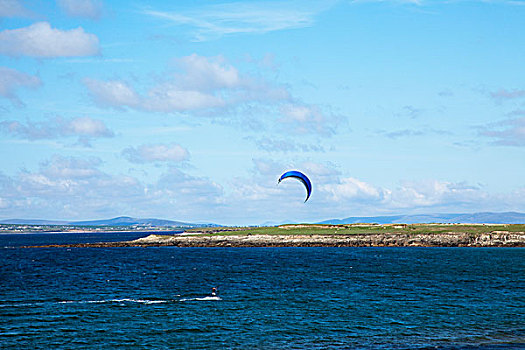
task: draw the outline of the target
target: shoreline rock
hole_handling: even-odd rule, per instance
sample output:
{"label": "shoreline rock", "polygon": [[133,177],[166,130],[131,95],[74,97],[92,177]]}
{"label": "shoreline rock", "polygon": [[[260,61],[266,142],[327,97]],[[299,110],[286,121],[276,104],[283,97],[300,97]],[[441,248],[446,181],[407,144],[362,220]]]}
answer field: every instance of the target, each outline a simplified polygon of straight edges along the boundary
{"label": "shoreline rock", "polygon": [[121,247],[160,247],[164,246],[187,247],[525,247],[525,232],[495,231],[476,235],[468,232],[414,234],[398,233],[365,234],[295,235],[266,235],[262,234],[224,235],[219,234],[207,235],[178,235],[170,236],[153,234],[133,241],[53,245],[35,246],[28,246],[24,248],[78,248],[93,247],[98,248]]}

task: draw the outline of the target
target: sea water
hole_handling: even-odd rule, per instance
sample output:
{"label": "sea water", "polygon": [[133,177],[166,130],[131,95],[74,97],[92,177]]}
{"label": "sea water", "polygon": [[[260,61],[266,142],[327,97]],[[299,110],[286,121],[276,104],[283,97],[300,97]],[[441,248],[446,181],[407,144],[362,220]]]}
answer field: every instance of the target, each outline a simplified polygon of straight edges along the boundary
{"label": "sea water", "polygon": [[[50,236],[34,235],[0,235],[0,297],[0,347],[8,349],[81,349],[88,348],[195,349],[218,348],[241,349],[476,349],[525,349],[525,248],[179,248],[175,247],[143,248],[20,248],[32,242],[65,243],[79,240],[63,234]],[[101,240],[119,240],[120,235],[106,234]],[[218,297],[210,296],[211,287],[218,287]]]}

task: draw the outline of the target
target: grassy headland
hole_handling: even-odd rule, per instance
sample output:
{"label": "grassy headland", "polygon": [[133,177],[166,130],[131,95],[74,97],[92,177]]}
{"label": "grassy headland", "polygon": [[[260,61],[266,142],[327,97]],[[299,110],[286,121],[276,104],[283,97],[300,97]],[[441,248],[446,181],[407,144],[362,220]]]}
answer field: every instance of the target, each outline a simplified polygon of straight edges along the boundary
{"label": "grassy headland", "polygon": [[437,246],[450,247],[459,246],[482,247],[525,247],[525,225],[521,224],[496,225],[482,224],[389,224],[385,225],[371,224],[322,225],[316,224],[297,224],[272,227],[215,227],[192,229],[187,230],[182,234],[154,234],[132,241],[104,243],[67,245],[67,247],[125,247],[138,246],[142,247],[155,246],[204,247],[289,247],[332,246]]}

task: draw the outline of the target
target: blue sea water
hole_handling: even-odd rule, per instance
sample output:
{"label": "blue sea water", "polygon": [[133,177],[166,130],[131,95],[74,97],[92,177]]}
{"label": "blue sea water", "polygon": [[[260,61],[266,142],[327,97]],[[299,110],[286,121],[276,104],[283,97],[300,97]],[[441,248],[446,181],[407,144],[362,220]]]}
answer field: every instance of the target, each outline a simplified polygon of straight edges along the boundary
{"label": "blue sea water", "polygon": [[[33,244],[78,242],[78,237],[61,234],[52,236],[32,235],[0,235],[0,347],[7,349],[86,349],[90,348],[191,349],[223,348],[242,349],[525,349],[525,248],[178,248],[174,247],[142,248],[19,248],[23,245]],[[123,236],[107,233],[101,237],[83,237],[83,241],[104,240],[121,240]],[[219,287],[219,298],[209,298],[212,286]]]}

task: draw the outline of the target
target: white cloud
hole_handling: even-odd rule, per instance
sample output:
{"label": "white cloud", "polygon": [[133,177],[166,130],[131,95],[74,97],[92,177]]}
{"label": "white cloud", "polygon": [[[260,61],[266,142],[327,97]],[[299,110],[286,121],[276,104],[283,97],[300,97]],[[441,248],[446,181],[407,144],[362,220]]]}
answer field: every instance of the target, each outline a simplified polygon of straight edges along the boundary
{"label": "white cloud", "polygon": [[0,33],[0,54],[16,57],[23,56],[28,56],[42,58],[89,56],[99,54],[99,41],[96,35],[87,33],[80,27],[75,29],[67,30],[62,30],[51,28],[50,24],[46,22],[40,22],[32,24],[28,27],[16,29],[6,29]]}
{"label": "white cloud", "polygon": [[135,107],[140,106],[141,100],[138,94],[126,83],[118,80],[102,81],[86,78],[84,83],[88,88],[93,97],[97,103],[103,106],[118,107],[116,108],[127,107]]}
{"label": "white cloud", "polygon": [[12,103],[19,106],[23,104],[19,99],[16,94],[16,90],[22,87],[33,88],[39,87],[41,85],[41,81],[38,77],[30,75],[20,72],[16,70],[5,67],[0,67],[0,96],[10,99]]}
{"label": "white cloud", "polygon": [[263,2],[237,2],[204,6],[192,11],[167,11],[145,10],[144,14],[165,20],[180,26],[189,28],[189,35],[196,41],[204,41],[219,38],[226,35],[243,33],[262,34],[269,32],[311,26],[315,21],[316,16],[331,6],[333,2],[325,3],[310,1],[265,1]]}
{"label": "white cloud", "polygon": [[223,88],[234,88],[239,87],[243,83],[236,68],[226,63],[224,58],[221,56],[211,59],[194,54],[176,60],[177,64],[182,68],[184,74],[177,76],[179,84],[186,88],[201,90],[211,90]]}
{"label": "white cloud", "polygon": [[451,182],[432,180],[413,182],[415,181],[403,181],[398,188],[391,189],[378,187],[356,178],[344,178],[334,183],[325,184],[319,188],[323,195],[328,195],[328,199],[340,205],[351,204],[355,207],[368,208],[368,212],[374,212],[374,206],[388,212],[395,212],[401,210],[406,210],[410,211],[426,209],[431,211],[449,208],[453,211],[463,208],[475,208],[489,197],[488,193],[484,192],[477,186],[472,186],[462,182],[455,183]]}
{"label": "white cloud", "polygon": [[409,181],[403,182],[400,187],[393,191],[390,205],[395,208],[408,208],[431,207],[438,208],[455,206],[457,209],[465,206],[474,206],[488,197],[487,193],[477,186],[469,185],[463,182],[459,182],[455,183],[451,182],[432,180],[427,181],[411,182]]}
{"label": "white cloud", "polygon": [[385,199],[385,196],[389,194],[389,192],[371,185],[367,183],[351,177],[347,178],[343,178],[339,183],[327,184],[320,187],[320,191],[328,194],[330,199],[337,202],[348,200],[363,200],[371,202],[379,202]]}
{"label": "white cloud", "polygon": [[54,156],[51,160],[43,162],[41,165],[41,172],[36,174],[25,173],[25,176],[36,179],[46,179],[41,182],[49,184],[53,183],[52,179],[57,180],[63,180],[74,181],[84,179],[94,178],[101,175],[103,173],[96,168],[102,163],[100,159],[96,158],[90,158],[86,159],[69,157]]}
{"label": "white cloud", "polygon": [[180,162],[189,159],[189,152],[180,145],[172,143],[173,144],[150,144],[138,146],[137,148],[131,147],[124,149],[121,153],[131,162],[137,163],[156,162]]}
{"label": "white cloud", "polygon": [[30,17],[33,15],[31,11],[24,7],[23,3],[19,0],[0,0],[0,17]]}
{"label": "white cloud", "polygon": [[84,17],[92,19],[99,19],[102,14],[102,2],[97,0],[56,0],[61,9],[68,15],[74,17]]}
{"label": "white cloud", "polygon": [[57,117],[43,122],[27,122],[24,124],[15,120],[10,120],[0,121],[0,130],[17,137],[30,140],[41,139],[55,139],[65,137],[78,137],[79,143],[89,146],[90,139],[104,137],[113,137],[114,133],[105,125],[103,121],[88,117],[66,118]]}
{"label": "white cloud", "polygon": [[214,95],[195,90],[188,90],[180,89],[177,85],[169,84],[165,84],[157,87],[149,91],[148,98],[144,100],[142,107],[147,110],[162,112],[178,112],[214,108],[226,106],[226,102],[219,96]]}
{"label": "white cloud", "polygon": [[71,120],[65,123],[65,127],[64,132],[66,134],[87,136],[98,137],[104,136],[106,137],[113,136],[113,132],[108,129],[104,123],[100,120],[96,120],[89,117],[78,117]]}
{"label": "white cloud", "polygon": [[154,87],[148,92],[147,96],[141,96],[130,86],[125,82],[117,80],[105,81],[101,81],[93,79],[85,79],[84,82],[88,88],[96,103],[102,106],[118,108],[127,107],[158,112],[177,112],[222,107],[227,103],[219,96],[196,90],[189,90],[182,88],[175,84],[171,83],[160,84]]}

